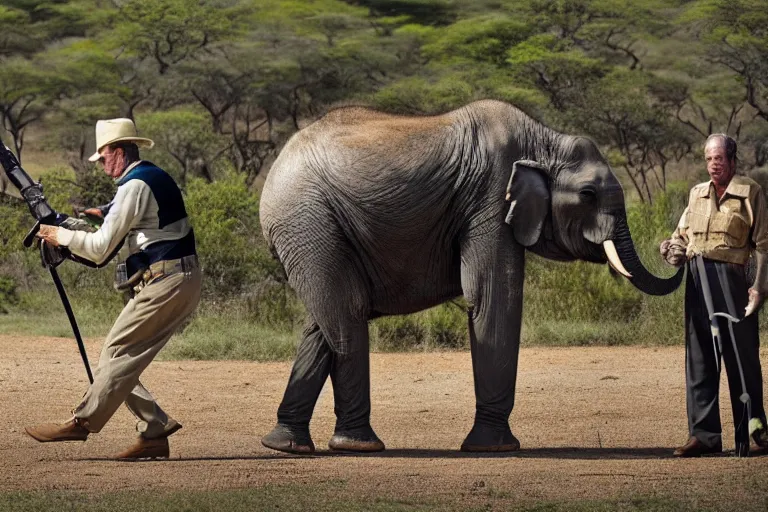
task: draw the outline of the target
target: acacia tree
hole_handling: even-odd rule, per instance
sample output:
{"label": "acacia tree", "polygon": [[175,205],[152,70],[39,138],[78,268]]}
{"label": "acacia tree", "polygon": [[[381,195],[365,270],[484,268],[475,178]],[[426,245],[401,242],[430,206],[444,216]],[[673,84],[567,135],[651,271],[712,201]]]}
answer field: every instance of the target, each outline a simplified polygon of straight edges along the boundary
{"label": "acacia tree", "polygon": [[763,3],[747,0],[704,0],[693,5],[684,19],[698,26],[707,45],[707,59],[726,68],[739,77],[739,81],[745,93],[747,103],[754,109],[757,116],[768,122],[768,67],[765,62],[768,55],[768,14]]}
{"label": "acacia tree", "polygon": [[143,133],[155,141],[156,150],[152,160],[171,173],[178,179],[180,185],[183,189],[191,177],[200,177],[209,183],[214,182],[216,162],[226,149],[226,141],[212,130],[209,120],[205,113],[187,109],[178,109],[170,111],[161,111],[140,115],[137,121],[142,128]]}
{"label": "acacia tree", "polygon": [[334,12],[342,3],[329,1],[313,3],[268,1],[259,5],[254,15],[254,30],[237,41],[220,42],[180,64],[168,76],[177,83],[184,84],[193,99],[209,115],[212,130],[227,140],[225,155],[234,168],[245,175],[248,184],[252,184],[261,171],[274,157],[287,138],[302,126],[306,119],[313,119],[335,102],[372,91],[380,84],[389,80],[388,75],[400,61],[391,50],[398,48],[394,38],[381,38],[364,20],[364,9],[346,7],[340,12]]}
{"label": "acacia tree", "polygon": [[462,61],[477,63],[489,63],[503,69],[506,65],[507,52],[536,33],[535,28],[524,20],[508,15],[484,15],[457,21],[448,27],[429,30],[422,35],[423,41],[421,52],[425,62],[438,61],[456,63]]}
{"label": "acacia tree", "polygon": [[219,40],[232,35],[238,29],[232,19],[241,14],[236,3],[211,0],[204,1],[194,0],[130,0],[120,3],[115,15],[116,23],[111,36],[125,52],[133,55],[140,60],[149,59],[157,66],[157,72],[161,75],[165,74],[172,66],[192,57],[198,52]]}
{"label": "acacia tree", "polygon": [[659,18],[658,13],[673,6],[669,2],[648,0],[642,2],[586,0],[537,0],[524,6],[519,2],[512,3],[528,13],[529,19],[539,32],[507,51],[507,63],[514,71],[518,79],[543,92],[549,98],[550,118],[570,129],[591,135],[614,156],[614,163],[624,169],[642,201],[652,202],[655,189],[666,189],[668,165],[685,157],[691,150],[691,129],[676,120],[675,116],[690,100],[690,89],[680,80],[662,77],[645,68],[643,58],[646,41],[672,28],[672,22]]}
{"label": "acacia tree", "polygon": [[768,68],[768,33],[765,28],[768,23],[768,15],[762,2],[743,0],[726,1],[719,0],[704,0],[690,5],[680,18],[681,26],[703,42],[703,49],[697,60],[707,67],[708,73],[701,80],[707,82],[702,88],[708,104],[701,111],[700,118],[709,113],[708,134],[715,130],[724,131],[738,137],[742,145],[741,155],[746,157],[747,166],[762,166],[768,163]]}
{"label": "acacia tree", "polygon": [[528,80],[518,80],[507,63],[507,52],[534,34],[533,28],[524,19],[504,13],[483,14],[462,19],[446,27],[431,27],[406,25],[393,31],[385,40],[390,40],[400,48],[394,72],[389,75],[390,80],[379,87],[372,97],[378,107],[403,113],[439,113],[455,108],[472,100],[491,97],[511,102],[531,112],[538,112],[548,101]]}
{"label": "acacia tree", "polygon": [[6,5],[0,5],[0,56],[29,55],[33,53],[39,46],[32,34],[31,23],[30,17],[28,13],[20,9],[10,7]]}
{"label": "acacia tree", "polygon": [[613,164],[623,168],[641,200],[653,203],[654,190],[666,190],[668,165],[672,162],[678,162],[691,152],[692,142],[689,130],[676,121],[672,115],[678,97],[686,94],[684,84],[668,79],[662,79],[647,72],[618,68],[613,70],[586,91],[580,103],[564,113],[563,117],[568,125],[580,127],[611,148]]}
{"label": "acacia tree", "polygon": [[369,8],[371,17],[388,17],[395,18],[400,17],[410,23],[417,23],[423,25],[449,25],[458,19],[458,6],[450,0],[344,0],[350,4],[363,6]]}
{"label": "acacia tree", "polygon": [[520,80],[540,90],[548,96],[552,108],[558,112],[564,112],[577,105],[581,102],[584,94],[588,91],[611,69],[598,59],[589,58],[583,51],[573,48],[566,43],[549,34],[537,34],[509,50],[507,62]]}
{"label": "acacia tree", "polygon": [[538,33],[548,33],[571,46],[581,49],[591,56],[602,59],[608,64],[625,66],[634,69],[642,68],[648,40],[661,36],[667,36],[674,28],[671,17],[678,2],[669,0],[514,0],[507,4],[507,9],[514,12],[523,12],[531,25],[535,27]]}
{"label": "acacia tree", "polygon": [[121,99],[123,104],[122,115],[131,118],[135,117],[137,109],[144,106],[154,109],[166,109],[189,101],[190,97],[172,80],[168,80],[167,76],[174,67],[207,53],[210,47],[220,41],[238,37],[240,33],[240,26],[237,21],[246,11],[243,2],[223,0],[128,0],[116,3],[116,8],[109,10],[104,24],[106,28],[100,32],[99,41],[102,46],[111,50],[120,73],[119,84],[122,88]]}
{"label": "acacia tree", "polygon": [[274,120],[271,111],[279,109],[280,103],[276,98],[259,94],[268,80],[269,67],[263,67],[265,60],[252,58],[253,53],[249,51],[250,45],[243,47],[231,46],[220,51],[218,56],[202,58],[179,68],[179,78],[187,83],[192,97],[207,117],[211,132],[223,142],[217,154],[226,155],[235,169],[245,174],[249,183],[255,179],[267,158],[273,153],[277,145]]}
{"label": "acacia tree", "polygon": [[66,38],[85,36],[85,27],[93,18],[86,7],[87,0],[60,0],[56,3],[46,4],[24,0],[9,0],[0,7],[0,121],[3,127],[12,136],[14,148],[21,159],[27,129],[52,112],[58,100],[65,95],[73,77],[58,71],[56,65],[49,58],[46,48],[58,44]]}
{"label": "acacia tree", "polygon": [[11,135],[14,148],[20,159],[23,151],[25,134],[30,125],[41,120],[65,86],[60,77],[41,66],[39,62],[18,57],[3,60],[0,66],[0,120],[4,129]]}

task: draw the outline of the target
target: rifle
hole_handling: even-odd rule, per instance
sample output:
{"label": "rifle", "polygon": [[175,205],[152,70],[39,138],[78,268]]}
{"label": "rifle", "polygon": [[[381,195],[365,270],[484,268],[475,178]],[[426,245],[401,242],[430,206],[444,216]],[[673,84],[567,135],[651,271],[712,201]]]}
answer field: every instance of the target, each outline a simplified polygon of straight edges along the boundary
{"label": "rifle", "polygon": [[[43,193],[43,188],[41,182],[34,182],[30,176],[24,171],[18,159],[0,139],[0,164],[11,182],[20,192],[36,222],[23,241],[23,245],[28,248],[32,246],[41,225],[57,225],[67,218],[67,215],[58,214],[47,202]],[[68,255],[69,251],[60,251],[61,258],[51,256],[57,251],[47,248],[45,242],[40,242],[41,259],[44,267],[48,268],[57,290],[70,323],[90,382],[93,383],[93,378],[82,338],[70,303],[56,268]]]}

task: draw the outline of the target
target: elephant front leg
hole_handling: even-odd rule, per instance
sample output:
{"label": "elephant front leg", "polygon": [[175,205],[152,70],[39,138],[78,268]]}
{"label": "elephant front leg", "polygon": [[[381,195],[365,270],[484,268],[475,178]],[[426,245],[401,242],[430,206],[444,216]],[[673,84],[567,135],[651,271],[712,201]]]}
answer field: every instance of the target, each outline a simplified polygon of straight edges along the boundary
{"label": "elephant front leg", "polygon": [[283,452],[305,454],[314,452],[315,447],[310,434],[309,425],[314,408],[323,386],[330,372],[333,353],[316,322],[306,329],[296,357],[285,393],[277,414],[277,424],[274,429],[260,440],[264,446]]}
{"label": "elephant front leg", "polygon": [[474,425],[462,444],[461,451],[516,451],[521,446],[509,428],[509,417],[514,405],[521,325],[524,266],[524,249],[513,241],[509,240],[495,248],[493,244],[472,244],[462,255],[462,285],[469,304],[469,330],[476,399],[476,411]]}

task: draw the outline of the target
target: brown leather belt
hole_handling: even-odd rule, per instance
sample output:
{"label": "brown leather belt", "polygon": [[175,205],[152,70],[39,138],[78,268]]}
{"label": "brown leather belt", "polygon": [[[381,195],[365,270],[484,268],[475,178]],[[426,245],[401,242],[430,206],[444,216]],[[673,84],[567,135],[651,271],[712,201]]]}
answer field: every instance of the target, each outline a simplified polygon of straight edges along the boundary
{"label": "brown leather belt", "polygon": [[145,286],[154,280],[160,277],[172,275],[181,272],[186,273],[199,267],[199,262],[196,255],[190,255],[179,259],[167,260],[161,260],[150,265],[147,270],[143,273],[141,281],[139,285]]}

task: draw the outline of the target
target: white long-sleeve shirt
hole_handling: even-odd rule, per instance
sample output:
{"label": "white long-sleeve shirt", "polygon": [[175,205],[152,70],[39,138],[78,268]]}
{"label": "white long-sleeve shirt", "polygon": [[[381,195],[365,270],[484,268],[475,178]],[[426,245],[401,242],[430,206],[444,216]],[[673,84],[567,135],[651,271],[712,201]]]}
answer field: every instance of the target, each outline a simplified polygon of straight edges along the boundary
{"label": "white long-sleeve shirt", "polygon": [[128,167],[121,176],[117,178],[118,189],[102,225],[96,232],[74,231],[58,227],[57,238],[59,245],[66,246],[75,255],[100,264],[106,260],[125,237],[129,256],[134,254],[157,242],[179,240],[188,235],[191,229],[178,188],[170,176],[149,162],[139,161]]}

